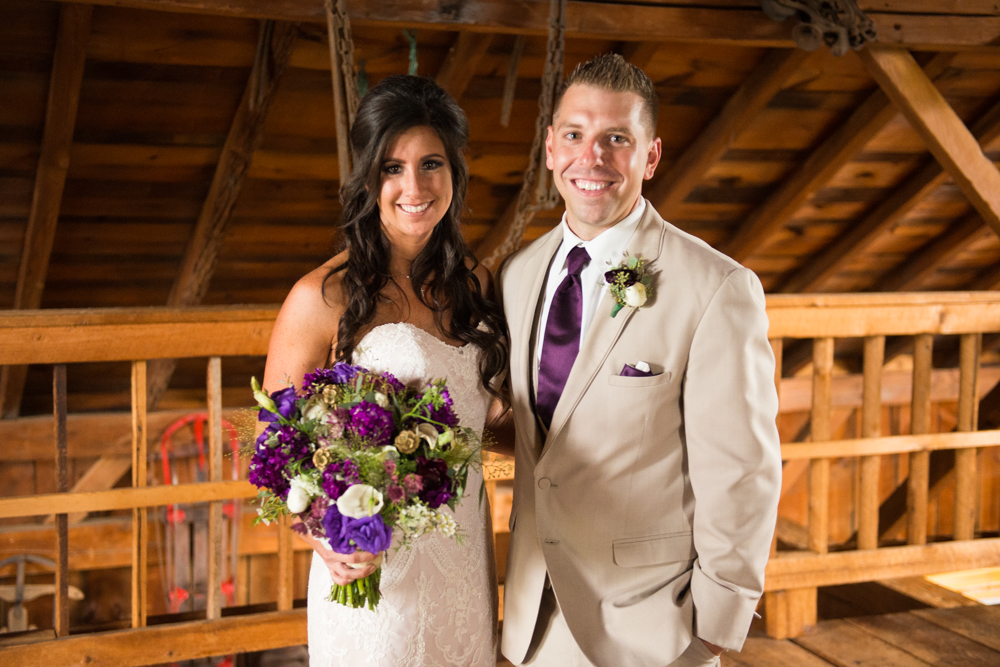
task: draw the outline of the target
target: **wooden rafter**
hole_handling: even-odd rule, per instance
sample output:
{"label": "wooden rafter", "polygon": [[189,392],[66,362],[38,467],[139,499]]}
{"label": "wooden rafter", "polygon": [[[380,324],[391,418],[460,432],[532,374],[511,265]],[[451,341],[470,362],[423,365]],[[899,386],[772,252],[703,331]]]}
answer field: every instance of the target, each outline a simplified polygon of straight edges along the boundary
{"label": "wooden rafter", "polygon": [[[26,229],[14,300],[14,309],[35,309],[40,307],[58,220],[77,114],[91,23],[92,7],[88,5],[64,5],[61,11],[50,81],[45,121],[31,207]],[[0,416],[9,417],[18,415],[27,373],[27,366],[11,366],[0,369]]]}
{"label": "wooden rafter", "polygon": [[907,259],[902,266],[893,269],[887,277],[879,283],[875,291],[902,291],[918,289],[921,285],[935,270],[937,266],[948,262],[984,236],[992,233],[985,227],[979,215],[974,213],[967,216],[954,225],[939,238],[935,239],[919,252]]}
{"label": "wooden rafter", "polygon": [[799,49],[777,49],[769,53],[737,90],[710,123],[648,191],[646,196],[658,211],[668,219],[693,189],[707,171],[731,146],[740,132],[747,127],[750,123],[782,87],[790,75],[801,66],[809,54]]}
{"label": "wooden rafter", "polygon": [[[817,191],[824,185],[848,162],[896,115],[897,110],[883,92],[875,90],[828,139],[824,141],[794,173],[782,183],[780,187],[749,215],[721,250],[738,261],[743,261],[766,243],[773,233],[782,228],[808,200]],[[953,58],[953,54],[939,54],[927,64],[926,74],[932,78],[944,71]]]}
{"label": "wooden rafter", "polygon": [[[475,254],[481,261],[492,256],[495,251],[505,242],[517,215],[517,206],[518,198],[516,197],[510,201],[497,221],[492,225],[487,233],[477,244],[474,250]],[[496,266],[490,266],[491,270],[495,270]]]}
{"label": "wooden rafter", "polygon": [[897,48],[872,47],[862,51],[860,55],[868,71],[916,130],[936,159],[950,175],[988,226],[1000,234],[1000,172],[984,154],[978,142],[916,62],[908,51]]}
{"label": "wooden rafter", "polygon": [[[632,41],[668,41],[734,43],[763,47],[793,48],[789,25],[771,20],[757,7],[678,6],[574,0],[568,3],[567,30],[568,37]],[[542,0],[478,0],[474,3],[443,3],[414,0],[391,0],[380,2],[349,0],[346,6],[355,25],[379,27],[388,25],[421,29],[543,35],[547,32],[547,3]],[[932,51],[994,45],[1000,37],[1000,18],[985,10],[971,13],[962,11],[953,1],[951,14],[939,15],[913,8],[912,0],[883,0],[877,10],[865,11],[875,24],[882,44],[898,44],[919,50]],[[165,11],[323,23],[323,3],[295,0],[87,0],[99,4]]]}
{"label": "wooden rafter", "polygon": [[485,35],[468,32],[460,32],[449,52],[436,77],[437,84],[451,94],[456,100],[460,100],[474,75],[479,64],[487,52],[492,41],[492,35]]}
{"label": "wooden rafter", "polygon": [[[891,229],[902,220],[910,210],[948,180],[949,176],[937,161],[930,161],[899,186],[847,233],[813,259],[780,287],[779,291],[786,293],[815,292],[819,290],[842,269],[849,259],[865,249],[878,237]],[[972,133],[981,145],[987,145],[1000,136],[1000,102],[980,117],[972,126]]]}
{"label": "wooden rafter", "polygon": [[[297,31],[296,25],[284,22],[262,25],[258,54],[237,112],[232,123],[207,196],[168,297],[168,306],[190,306],[199,304],[207,292],[228,223],[244,183],[254,152],[260,143],[267,114],[277,92],[279,82],[290,58]],[[152,363],[149,374],[149,404],[152,409],[169,384],[175,365],[171,359]]]}
{"label": "wooden rafter", "polygon": [[999,265],[985,271],[976,278],[969,287],[970,290],[995,290],[1000,289],[1000,265]]}
{"label": "wooden rafter", "polygon": [[661,46],[660,41],[645,41],[641,42],[627,42],[622,45],[620,51],[622,56],[631,64],[641,69],[645,69]]}

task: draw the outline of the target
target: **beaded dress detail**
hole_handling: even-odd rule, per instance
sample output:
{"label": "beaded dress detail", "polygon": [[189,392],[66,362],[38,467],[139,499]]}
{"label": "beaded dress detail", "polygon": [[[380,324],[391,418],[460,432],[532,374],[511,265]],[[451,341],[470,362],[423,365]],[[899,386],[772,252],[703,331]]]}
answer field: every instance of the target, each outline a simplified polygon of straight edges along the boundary
{"label": "beaded dress detail", "polygon": [[[479,503],[482,472],[470,469],[465,495],[454,512],[464,543],[432,532],[415,540],[410,549],[396,550],[396,539],[382,567],[380,604],[375,612],[364,609],[351,609],[325,600],[332,584],[328,569],[318,554],[313,555],[308,591],[308,636],[311,667],[370,665],[382,667],[496,666],[497,591],[490,510],[486,499]],[[474,346],[455,347],[408,323],[394,323],[375,327],[358,344],[352,361],[375,372],[390,372],[406,385],[418,387],[433,379],[445,378],[460,425],[482,430],[492,397],[481,386],[478,369],[480,350]]]}

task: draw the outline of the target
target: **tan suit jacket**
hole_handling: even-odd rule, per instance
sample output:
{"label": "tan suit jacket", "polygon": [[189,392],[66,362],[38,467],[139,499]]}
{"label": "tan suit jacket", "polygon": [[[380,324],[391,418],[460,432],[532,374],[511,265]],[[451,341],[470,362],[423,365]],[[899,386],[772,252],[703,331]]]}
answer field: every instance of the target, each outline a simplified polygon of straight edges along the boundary
{"label": "tan suit jacket", "polygon": [[[650,261],[655,295],[640,310],[625,309],[612,319],[610,294],[603,295],[554,413],[549,433],[543,436],[534,412],[533,366],[535,334],[549,266],[563,236],[558,227],[506,261],[498,277],[511,337],[511,388],[516,431],[516,474],[506,577],[502,653],[517,665],[525,660],[547,572],[574,640],[596,666],[665,666],[685,650],[694,635],[726,648],[741,648],[763,587],[763,575],[775,522],[781,470],[773,355],[768,343],[764,293],[756,276],[698,239],[669,225],[648,205],[627,250]],[[656,376],[620,377],[624,364],[646,361]]]}

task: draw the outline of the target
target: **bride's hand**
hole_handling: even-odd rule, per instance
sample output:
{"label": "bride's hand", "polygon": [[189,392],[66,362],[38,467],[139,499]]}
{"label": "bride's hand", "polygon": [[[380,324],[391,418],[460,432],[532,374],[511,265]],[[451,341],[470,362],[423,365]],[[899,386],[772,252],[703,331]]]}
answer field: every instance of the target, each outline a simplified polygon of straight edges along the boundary
{"label": "bride's hand", "polygon": [[353,581],[367,576],[373,573],[376,569],[373,565],[357,568],[352,568],[348,564],[355,564],[373,561],[377,557],[369,552],[357,551],[352,554],[341,554],[328,549],[323,542],[307,534],[301,536],[323,560],[327,566],[333,582],[339,585],[348,585]]}

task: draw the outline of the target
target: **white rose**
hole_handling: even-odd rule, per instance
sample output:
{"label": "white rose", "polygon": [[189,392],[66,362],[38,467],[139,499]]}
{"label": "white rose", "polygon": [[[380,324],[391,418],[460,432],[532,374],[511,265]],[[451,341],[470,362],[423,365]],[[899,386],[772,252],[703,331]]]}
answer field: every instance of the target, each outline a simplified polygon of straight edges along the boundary
{"label": "white rose", "polygon": [[372,516],[380,511],[383,506],[383,498],[382,493],[370,486],[362,484],[357,484],[347,489],[336,501],[339,512],[343,515],[353,518],[363,518]]}
{"label": "white rose", "polygon": [[303,408],[303,415],[306,420],[315,420],[320,419],[327,415],[329,411],[322,395],[315,395],[307,401]]}
{"label": "white rose", "polygon": [[383,408],[388,408],[389,404],[388,399],[386,395],[380,392],[375,392],[374,396],[376,404]]}
{"label": "white rose", "polygon": [[418,435],[427,442],[428,446],[432,450],[436,449],[438,443],[439,433],[433,425],[426,423],[420,423],[415,429]]}
{"label": "white rose", "polygon": [[303,512],[308,508],[311,499],[307,488],[307,484],[303,483],[299,478],[291,479],[290,487],[286,502],[289,511],[295,514]]}
{"label": "white rose", "polygon": [[644,305],[647,299],[646,288],[642,283],[637,282],[625,289],[624,297],[625,305],[634,308],[638,308]]}

